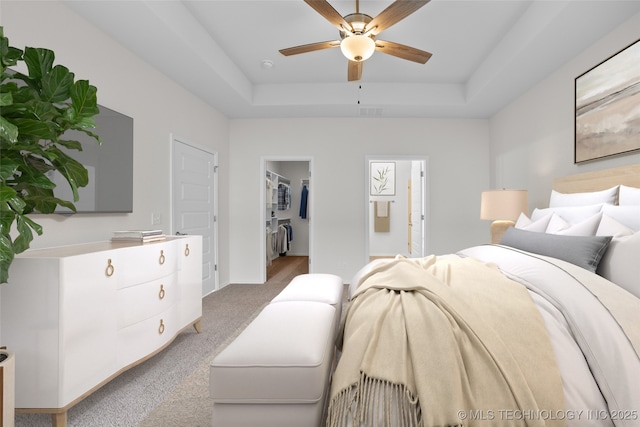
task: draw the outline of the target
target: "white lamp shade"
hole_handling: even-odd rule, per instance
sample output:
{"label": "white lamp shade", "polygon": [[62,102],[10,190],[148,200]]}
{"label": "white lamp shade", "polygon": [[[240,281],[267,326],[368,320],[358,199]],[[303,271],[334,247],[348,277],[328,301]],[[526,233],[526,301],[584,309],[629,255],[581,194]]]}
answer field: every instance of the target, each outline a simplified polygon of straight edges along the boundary
{"label": "white lamp shade", "polygon": [[351,61],[361,62],[371,57],[375,50],[375,43],[371,37],[357,34],[355,35],[347,36],[342,41],[340,45],[342,53]]}
{"label": "white lamp shade", "polygon": [[527,190],[492,190],[482,192],[481,203],[481,219],[486,220],[507,220],[516,221],[521,213],[528,214],[528,194]]}

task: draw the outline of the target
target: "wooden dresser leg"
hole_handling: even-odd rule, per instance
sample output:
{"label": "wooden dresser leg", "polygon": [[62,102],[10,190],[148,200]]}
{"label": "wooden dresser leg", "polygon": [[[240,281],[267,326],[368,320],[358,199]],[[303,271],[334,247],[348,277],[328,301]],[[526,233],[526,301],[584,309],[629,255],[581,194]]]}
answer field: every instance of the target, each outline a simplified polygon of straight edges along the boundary
{"label": "wooden dresser leg", "polygon": [[57,413],[53,413],[52,416],[52,427],[66,427],[67,425],[67,411],[63,411],[65,412]]}
{"label": "wooden dresser leg", "polygon": [[198,319],[193,325],[197,333],[201,333],[202,331],[201,323],[201,319]]}

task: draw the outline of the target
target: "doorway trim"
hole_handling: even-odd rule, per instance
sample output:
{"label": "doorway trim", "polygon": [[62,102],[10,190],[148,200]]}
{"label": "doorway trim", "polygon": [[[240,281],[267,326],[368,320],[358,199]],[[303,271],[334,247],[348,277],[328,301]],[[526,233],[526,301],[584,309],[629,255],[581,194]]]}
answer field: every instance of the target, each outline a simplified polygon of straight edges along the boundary
{"label": "doorway trim", "polygon": [[308,196],[308,212],[309,234],[309,273],[313,273],[314,265],[313,261],[314,235],[314,230],[315,226],[314,221],[314,210],[315,206],[314,201],[314,164],[313,157],[309,156],[260,156],[260,213],[260,226],[259,230],[262,230],[260,238],[260,258],[259,262],[261,274],[261,282],[265,284],[267,275],[266,271],[267,267],[266,260],[266,233],[264,232],[266,221],[266,192],[265,179],[267,168],[267,162],[309,162],[309,178],[311,181],[311,190]]}
{"label": "doorway trim", "polygon": [[174,134],[170,134],[170,188],[169,197],[170,207],[169,211],[170,221],[170,234],[173,235],[177,231],[175,222],[173,205],[175,198],[173,191],[174,185],[174,158],[173,153],[175,144],[180,143],[205,152],[212,155],[214,164],[213,189],[213,239],[211,243],[212,247],[214,268],[213,270],[214,288],[212,292],[218,291],[220,287],[219,276],[219,239],[218,220],[219,216],[218,212],[219,208],[218,197],[219,190],[218,161],[218,152],[204,146],[192,142],[187,139],[179,137]]}
{"label": "doorway trim", "polygon": [[425,184],[423,189],[422,200],[424,212],[424,217],[422,231],[422,241],[424,250],[423,255],[429,254],[428,243],[428,232],[430,222],[429,213],[429,164],[428,157],[417,155],[365,155],[365,180],[364,178],[365,187],[363,192],[364,196],[364,209],[365,215],[364,228],[365,241],[364,260],[365,264],[370,263],[370,232],[371,222],[369,213],[370,211],[370,196],[369,192],[370,184],[370,174],[369,165],[371,161],[423,161],[425,166],[424,175],[424,180]]}

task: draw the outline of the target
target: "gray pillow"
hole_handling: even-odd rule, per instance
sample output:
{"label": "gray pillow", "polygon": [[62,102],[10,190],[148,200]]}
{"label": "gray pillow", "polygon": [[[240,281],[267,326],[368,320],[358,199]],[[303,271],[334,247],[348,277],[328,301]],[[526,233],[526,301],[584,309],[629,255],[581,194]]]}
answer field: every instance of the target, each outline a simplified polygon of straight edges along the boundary
{"label": "gray pillow", "polygon": [[511,227],[503,235],[500,244],[533,253],[560,259],[579,266],[595,273],[599,263],[611,242],[612,236],[581,236],[559,235],[528,231]]}

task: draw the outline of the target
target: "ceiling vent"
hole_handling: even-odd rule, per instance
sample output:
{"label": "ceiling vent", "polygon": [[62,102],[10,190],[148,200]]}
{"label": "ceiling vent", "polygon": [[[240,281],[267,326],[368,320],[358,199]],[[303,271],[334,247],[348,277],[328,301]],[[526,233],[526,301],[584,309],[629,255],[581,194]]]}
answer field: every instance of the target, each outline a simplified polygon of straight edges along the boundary
{"label": "ceiling vent", "polygon": [[363,117],[380,117],[382,116],[383,108],[379,107],[360,107],[360,116]]}

